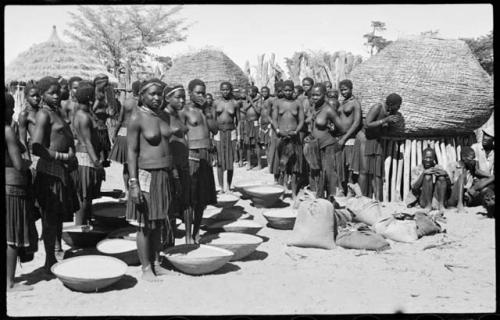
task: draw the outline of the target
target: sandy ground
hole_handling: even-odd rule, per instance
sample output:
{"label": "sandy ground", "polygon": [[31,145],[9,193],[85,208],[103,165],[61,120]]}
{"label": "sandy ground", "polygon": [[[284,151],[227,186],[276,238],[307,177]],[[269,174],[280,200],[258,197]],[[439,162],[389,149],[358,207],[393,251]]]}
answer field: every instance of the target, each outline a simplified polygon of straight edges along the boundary
{"label": "sandy ground", "polygon": [[[495,246],[494,221],[477,214],[482,208],[468,208],[468,214],[458,214],[450,210],[446,212],[446,233],[423,238],[412,244],[397,243],[389,240],[392,249],[379,253],[370,251],[348,250],[338,247],[333,250],[309,249],[286,246],[292,232],[265,227],[257,234],[265,240],[254,253],[242,261],[231,262],[213,274],[201,276],[192,276],[176,272],[163,277],[161,283],[151,283],[140,280],[140,266],[129,266],[127,273],[119,282],[99,293],[80,293],[68,289],[56,278],[41,277],[39,268],[43,265],[44,255],[42,242],[33,261],[17,268],[18,279],[34,285],[34,291],[7,294],[7,311],[9,316],[80,316],[103,315],[182,315],[271,314],[321,314],[421,312],[446,313],[485,313],[495,312],[496,301]],[[234,181],[256,180],[273,181],[267,170],[253,171],[237,168]],[[122,188],[121,167],[114,164],[107,171],[107,180],[102,188]],[[266,225],[261,209],[252,207],[249,200],[240,200],[237,205],[242,206],[259,223]],[[450,245],[424,250],[428,244],[438,244],[452,240]]]}

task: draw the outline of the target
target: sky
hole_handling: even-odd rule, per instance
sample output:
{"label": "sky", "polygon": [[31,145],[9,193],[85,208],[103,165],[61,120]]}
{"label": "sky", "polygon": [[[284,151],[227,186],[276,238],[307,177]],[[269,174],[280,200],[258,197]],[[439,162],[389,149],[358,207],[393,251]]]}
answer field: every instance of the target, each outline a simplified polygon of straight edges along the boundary
{"label": "sky", "polygon": [[[478,37],[486,34],[493,29],[493,7],[489,4],[453,4],[449,5],[185,5],[178,16],[186,18],[188,23],[193,23],[188,32],[188,36],[185,42],[171,44],[163,48],[154,50],[157,54],[173,57],[202,48],[209,47],[223,50],[232,60],[242,68],[247,60],[253,65],[257,63],[257,55],[274,52],[278,63],[285,69],[284,57],[292,57],[294,52],[304,50],[333,52],[343,50],[368,57],[368,53],[363,35],[371,31],[371,21],[381,21],[386,23],[386,30],[381,35],[390,40],[416,35],[429,30],[439,30],[441,38],[449,38]],[[60,38],[69,42],[69,37],[64,35],[64,30],[68,29],[68,22],[72,19],[67,12],[76,11],[76,6],[11,6],[5,6],[5,19],[4,55],[6,66],[20,53],[28,49],[31,45],[46,41],[51,33],[52,25],[56,25]]]}

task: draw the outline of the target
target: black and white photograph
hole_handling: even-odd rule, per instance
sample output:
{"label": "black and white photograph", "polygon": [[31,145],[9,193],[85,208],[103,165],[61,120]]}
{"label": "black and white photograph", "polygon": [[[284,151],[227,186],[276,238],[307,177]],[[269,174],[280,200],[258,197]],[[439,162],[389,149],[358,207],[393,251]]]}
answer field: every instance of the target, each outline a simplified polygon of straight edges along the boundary
{"label": "black and white photograph", "polygon": [[4,4],[5,167],[6,311],[9,317],[44,317],[211,316],[312,315],[485,314],[497,312],[495,217],[493,4],[464,4],[64,4],[39,4]]}

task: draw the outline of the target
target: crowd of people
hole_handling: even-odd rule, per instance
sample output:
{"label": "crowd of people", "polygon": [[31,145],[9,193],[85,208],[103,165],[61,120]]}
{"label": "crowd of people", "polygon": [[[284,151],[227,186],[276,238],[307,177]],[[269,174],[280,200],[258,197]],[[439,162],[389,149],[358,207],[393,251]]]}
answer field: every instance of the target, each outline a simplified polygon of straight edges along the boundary
{"label": "crowd of people", "polygon": [[[101,184],[111,160],[123,164],[123,174],[127,205],[126,219],[137,228],[137,245],[144,279],[154,281],[165,272],[160,263],[159,251],[174,244],[175,217],[182,218],[186,226],[186,242],[198,243],[203,212],[206,207],[218,203],[213,169],[215,165],[221,193],[231,192],[235,165],[242,167],[245,163],[248,170],[264,168],[263,158],[276,182],[289,189],[294,200],[301,188],[309,188],[319,197],[335,201],[335,197],[347,195],[357,188],[365,196],[383,201],[384,153],[381,139],[402,116],[398,111],[404,102],[398,93],[389,94],[385,100],[372,106],[367,114],[363,115],[360,102],[353,94],[353,83],[349,80],[341,80],[336,91],[329,82],[319,83],[310,78],[304,78],[300,86],[289,80],[276,82],[273,96],[269,87],[234,88],[230,82],[220,83],[220,96],[207,93],[205,82],[193,79],[185,89],[182,85],[169,85],[158,79],[133,82],[131,96],[125,99],[116,114],[114,130],[108,130],[111,97],[105,93],[110,84],[106,75],[99,75],[91,82],[74,76],[65,83],[50,76],[27,84],[24,90],[26,105],[15,124],[13,120],[14,99],[6,90],[5,107],[6,168],[7,290],[30,290],[29,286],[15,283],[14,278],[17,258],[27,262],[37,249],[38,237],[35,226],[36,219],[41,218],[43,243],[46,255],[44,268],[49,272],[61,251],[62,222],[74,221],[75,225],[88,225],[92,218],[92,200],[100,197]],[[481,204],[494,211],[494,132],[486,129],[481,146],[461,148],[461,160],[445,168],[438,166],[433,148],[424,148],[421,165],[413,168],[409,206],[417,205],[429,210],[455,206],[462,212],[464,206]]]}

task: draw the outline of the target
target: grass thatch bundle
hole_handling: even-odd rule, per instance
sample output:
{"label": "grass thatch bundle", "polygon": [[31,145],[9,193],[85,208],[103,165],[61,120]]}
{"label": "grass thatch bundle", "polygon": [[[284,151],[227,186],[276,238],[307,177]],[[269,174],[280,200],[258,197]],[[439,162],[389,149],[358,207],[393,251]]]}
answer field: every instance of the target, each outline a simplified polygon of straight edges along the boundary
{"label": "grass thatch bundle", "polygon": [[34,45],[26,51],[18,55],[18,57],[7,66],[5,72],[5,81],[9,82],[14,80],[21,81],[37,80],[43,77],[48,76],[56,77],[61,76],[67,79],[73,76],[78,76],[84,79],[92,80],[98,73],[103,73],[108,75],[110,82],[117,83],[118,81],[112,74],[108,73],[104,65],[101,64],[98,59],[91,55],[85,50],[81,48],[75,43],[68,43],[60,40],[54,27],[53,32],[48,41]]}
{"label": "grass thatch bundle", "polygon": [[487,121],[493,109],[493,87],[491,78],[482,68],[465,42],[458,40],[427,38],[417,38],[395,41],[379,53],[355,68],[348,77],[354,82],[354,94],[361,99],[364,116],[374,103],[382,102],[388,94],[394,92],[402,95],[403,103],[400,110],[404,117],[404,122],[390,134],[397,136],[413,137],[452,136],[470,134]]}
{"label": "grass thatch bundle", "polygon": [[162,79],[168,84],[174,84],[178,83],[183,85],[187,88],[189,81],[197,78],[205,82],[206,86],[206,92],[215,94],[219,92],[221,82],[228,81],[232,84],[234,88],[241,87],[245,87],[249,85],[249,81],[247,77],[240,67],[233,62],[230,58],[220,51],[211,49],[205,49],[195,53],[184,55],[173,60],[173,65],[165,74]]}

